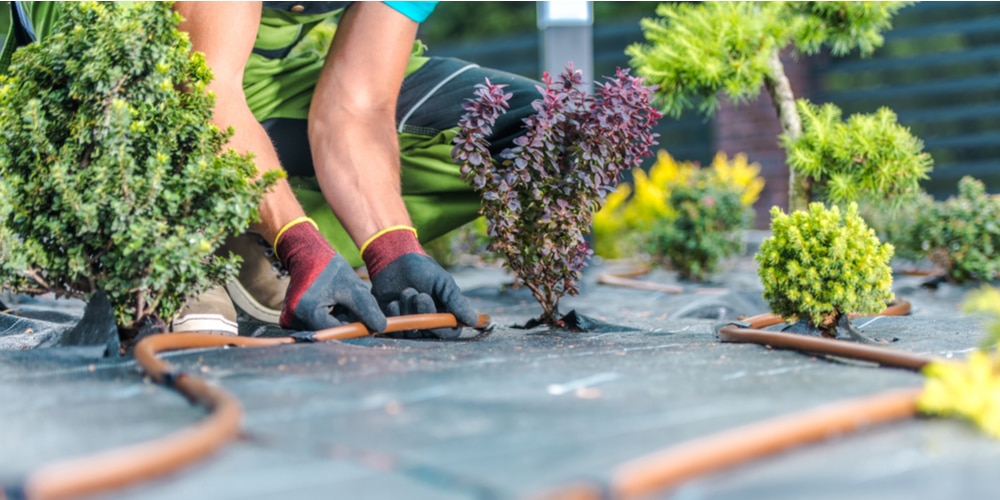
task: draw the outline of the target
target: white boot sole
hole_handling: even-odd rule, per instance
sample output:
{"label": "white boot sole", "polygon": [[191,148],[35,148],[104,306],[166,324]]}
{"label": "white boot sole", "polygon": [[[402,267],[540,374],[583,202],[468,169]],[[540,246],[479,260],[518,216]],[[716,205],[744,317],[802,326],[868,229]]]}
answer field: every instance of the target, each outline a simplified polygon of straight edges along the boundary
{"label": "white boot sole", "polygon": [[172,322],[170,330],[174,333],[213,333],[234,336],[238,335],[238,324],[225,318],[221,315],[215,314],[189,314],[179,318]]}
{"label": "white boot sole", "polygon": [[280,311],[265,306],[259,302],[240,284],[238,280],[234,280],[227,283],[225,287],[234,305],[254,319],[268,324],[279,325]]}

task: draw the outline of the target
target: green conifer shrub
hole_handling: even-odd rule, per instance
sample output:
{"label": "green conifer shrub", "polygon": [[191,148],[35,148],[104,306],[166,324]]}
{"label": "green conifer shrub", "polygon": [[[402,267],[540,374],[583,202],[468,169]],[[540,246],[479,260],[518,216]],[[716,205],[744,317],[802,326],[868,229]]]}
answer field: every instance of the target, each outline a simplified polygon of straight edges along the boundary
{"label": "green conifer shrub", "polygon": [[187,36],[176,30],[180,19],[167,2],[101,3],[68,3],[60,25],[50,37],[17,50],[7,76],[0,79],[0,277],[5,285],[18,292],[86,298],[99,289],[108,293],[121,329],[128,330],[145,317],[171,318],[185,299],[233,276],[237,259],[213,257],[224,236],[242,231],[257,215],[256,208],[266,187],[274,182],[277,173],[255,180],[256,170],[251,158],[223,148],[231,134],[209,123],[214,97],[205,89],[212,76],[202,54],[192,52]]}
{"label": "green conifer shrub", "polygon": [[[741,202],[741,192],[737,186],[708,184],[703,178],[701,182],[693,182],[675,187],[668,200],[668,204],[676,210],[676,217],[653,227],[651,236],[651,254],[669,257],[672,266],[682,279],[704,281],[717,270],[721,261],[739,253],[743,248],[742,231],[750,219],[750,212]],[[706,169],[701,169],[699,177],[708,177]]]}
{"label": "green conifer shrub", "polygon": [[930,194],[922,191],[907,197],[902,205],[898,201],[865,197],[859,203],[859,212],[868,224],[876,233],[881,240],[890,243],[894,246],[894,258],[904,259],[915,265],[919,265],[926,259],[926,255],[921,246],[924,238],[917,229],[923,224],[921,214],[933,209],[934,199]]}
{"label": "green conifer shrub", "polygon": [[[656,18],[641,21],[647,43],[637,43],[626,49],[637,72],[658,86],[657,99],[668,115],[679,116],[685,109],[696,108],[707,116],[716,111],[721,93],[738,104],[757,97],[763,87],[769,92],[780,123],[782,144],[789,151],[790,178],[789,207],[793,210],[805,209],[809,202],[825,195],[838,197],[836,201],[855,200],[859,192],[875,189],[880,197],[915,190],[930,168],[930,158],[922,152],[923,144],[909,136],[908,130],[898,126],[894,115],[884,110],[869,117],[857,116],[842,124],[839,120],[840,111],[827,104],[819,118],[803,120],[799,109],[810,109],[806,103],[797,103],[779,55],[788,47],[802,54],[814,54],[825,46],[837,57],[856,49],[864,56],[883,44],[882,32],[890,27],[891,18],[906,2],[679,2],[659,4]],[[872,138],[852,149],[847,142],[833,155],[819,138],[846,135]],[[881,140],[863,134],[886,131],[893,140]]]}
{"label": "green conifer shrub", "polygon": [[959,283],[992,280],[1000,276],[1000,197],[986,193],[984,183],[967,175],[959,181],[957,195],[942,201],[925,204],[919,211],[909,211],[908,216],[914,220],[908,225],[901,241],[907,248],[908,253],[920,255],[929,260],[942,270],[951,281]]}
{"label": "green conifer shrub", "polygon": [[812,192],[828,202],[837,204],[860,200],[866,195],[876,195],[885,200],[908,201],[922,190],[918,182],[926,178],[933,162],[929,154],[923,151],[923,143],[897,122],[895,113],[884,107],[871,114],[856,114],[842,121],[840,109],[831,104],[816,107],[804,99],[797,102],[803,121],[803,134],[795,141],[786,136],[782,138],[789,166],[813,180]]}
{"label": "green conifer shrub", "polygon": [[826,209],[821,203],[811,203],[807,210],[785,214],[777,207],[772,208],[772,237],[765,238],[755,258],[764,291],[763,295],[774,313],[791,322],[803,318],[822,332],[824,336],[836,337],[836,327],[842,316],[852,313],[870,314],[880,312],[893,297],[890,261],[893,253],[893,245],[881,242],[858,214],[857,204],[851,203],[844,213],[836,206]]}

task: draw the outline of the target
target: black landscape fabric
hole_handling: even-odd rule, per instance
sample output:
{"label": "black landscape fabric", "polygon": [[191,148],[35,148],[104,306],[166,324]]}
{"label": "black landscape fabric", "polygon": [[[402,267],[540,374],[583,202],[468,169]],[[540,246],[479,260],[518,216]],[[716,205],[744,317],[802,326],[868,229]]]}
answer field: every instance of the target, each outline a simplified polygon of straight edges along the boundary
{"label": "black landscape fabric", "polygon": [[[491,315],[495,327],[485,336],[469,329],[460,341],[401,340],[372,337],[348,341],[263,348],[202,349],[164,354],[169,362],[228,389],[245,405],[244,436],[211,457],[165,477],[107,493],[102,498],[439,498],[521,498],[573,480],[607,480],[614,466],[671,445],[784,414],[886,390],[921,386],[920,374],[752,345],[720,344],[716,328],[739,316],[767,312],[752,274],[737,267],[710,288],[683,283],[688,292],[676,295],[598,285],[589,271],[581,295],[564,299],[562,308],[599,323],[588,332],[518,328],[540,312],[529,293],[508,286],[511,278],[497,269],[469,268],[453,272],[480,312]],[[147,382],[131,358],[94,357],[94,352],[56,345],[83,314],[83,302],[4,296],[4,302],[22,316],[0,315],[0,484],[10,484],[44,464],[163,436],[198,421],[205,413],[170,390]],[[921,419],[883,426],[790,451],[689,482],[663,498],[945,498],[994,496],[1000,445],[963,421]],[[961,315],[956,308],[968,289],[942,286],[935,290],[920,287],[920,279],[899,276],[895,293],[914,305],[910,316],[856,318],[855,325],[874,339],[895,339],[890,348],[961,359],[977,345],[984,328],[977,318]],[[260,336],[281,334],[276,329],[245,323],[242,332]],[[675,283],[671,273],[659,270],[643,279]]]}

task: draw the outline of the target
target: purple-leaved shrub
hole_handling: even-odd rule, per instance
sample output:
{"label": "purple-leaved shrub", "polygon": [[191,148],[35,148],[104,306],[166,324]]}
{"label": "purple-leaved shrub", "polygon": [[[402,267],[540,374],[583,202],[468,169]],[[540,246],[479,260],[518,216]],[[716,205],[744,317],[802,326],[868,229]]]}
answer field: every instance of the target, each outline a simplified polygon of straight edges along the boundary
{"label": "purple-leaved shrub", "polygon": [[535,297],[544,310],[538,321],[555,326],[562,324],[558,304],[561,296],[578,294],[581,269],[592,252],[585,242],[593,214],[603,203],[606,195],[615,189],[623,170],[638,167],[656,143],[652,129],[662,115],[650,103],[654,87],[645,85],[642,78],[630,76],[628,70],[619,69],[603,83],[597,83],[594,95],[585,92],[581,73],[570,65],[556,81],[547,72],[537,87],[542,97],[532,103],[536,113],[524,119],[525,134],[515,140],[514,147],[503,150],[496,161],[491,157],[488,140],[496,119],[506,112],[511,95],[490,81],[477,85],[476,97],[468,100],[451,156],[461,165],[461,174],[483,198],[481,212],[487,221],[491,249],[505,257],[506,266]]}

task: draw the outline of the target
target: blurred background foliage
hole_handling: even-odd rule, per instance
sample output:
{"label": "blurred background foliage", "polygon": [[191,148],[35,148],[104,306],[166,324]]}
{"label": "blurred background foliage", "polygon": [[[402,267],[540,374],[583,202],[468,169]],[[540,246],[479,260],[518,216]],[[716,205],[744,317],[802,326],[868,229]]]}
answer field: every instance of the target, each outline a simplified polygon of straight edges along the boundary
{"label": "blurred background foliage", "polygon": [[[1000,192],[1000,94],[1000,2],[918,2],[899,11],[885,35],[885,44],[866,59],[855,54],[837,59],[822,53],[812,58],[789,58],[806,64],[807,86],[800,94],[814,102],[831,102],[840,107],[845,116],[872,112],[883,106],[893,109],[902,125],[924,141],[925,150],[933,156],[935,169],[922,186],[939,201],[957,193],[958,180],[967,174],[984,181],[988,192]],[[460,57],[487,66],[535,78],[540,77],[536,2],[442,2],[421,28],[420,38],[429,46],[429,55]],[[594,2],[594,78],[613,73],[616,66],[627,67],[630,63],[623,50],[630,44],[642,41],[639,20],[654,17],[657,2]],[[714,121],[689,112],[677,119],[662,119],[658,128],[661,146],[677,159],[709,164],[717,152]],[[761,162],[765,177],[779,177],[775,170],[783,168],[775,155],[765,158],[745,149],[724,151],[730,155],[747,152],[751,161]],[[768,189],[784,189],[775,183]],[[765,194],[761,200],[773,199]]]}

